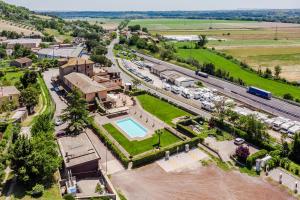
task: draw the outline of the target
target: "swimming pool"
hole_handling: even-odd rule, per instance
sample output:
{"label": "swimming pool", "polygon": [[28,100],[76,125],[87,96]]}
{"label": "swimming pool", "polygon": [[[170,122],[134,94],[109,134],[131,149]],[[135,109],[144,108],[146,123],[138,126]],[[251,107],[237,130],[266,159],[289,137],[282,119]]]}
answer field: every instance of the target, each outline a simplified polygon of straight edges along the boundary
{"label": "swimming pool", "polygon": [[130,118],[126,118],[121,120],[116,121],[117,126],[121,129],[129,136],[132,138],[139,137],[145,137],[147,134],[147,129],[145,128],[137,122]]}

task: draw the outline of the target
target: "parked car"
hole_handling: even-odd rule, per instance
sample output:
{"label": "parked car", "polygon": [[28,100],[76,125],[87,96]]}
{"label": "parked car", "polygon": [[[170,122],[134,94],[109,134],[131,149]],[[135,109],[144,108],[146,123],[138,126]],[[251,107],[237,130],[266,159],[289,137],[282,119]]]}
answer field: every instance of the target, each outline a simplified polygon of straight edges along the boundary
{"label": "parked car", "polygon": [[62,125],[64,123],[61,118],[56,118],[55,121],[55,125],[58,126]]}
{"label": "parked car", "polygon": [[237,138],[234,140],[234,144],[237,145],[241,145],[246,142],[245,141],[245,140],[241,138]]}

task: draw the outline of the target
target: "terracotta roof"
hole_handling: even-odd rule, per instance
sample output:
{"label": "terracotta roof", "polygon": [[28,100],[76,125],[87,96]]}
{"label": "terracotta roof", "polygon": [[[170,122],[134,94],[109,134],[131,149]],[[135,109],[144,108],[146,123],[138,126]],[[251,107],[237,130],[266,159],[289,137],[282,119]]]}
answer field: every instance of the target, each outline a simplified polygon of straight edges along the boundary
{"label": "terracotta roof", "polygon": [[82,93],[86,94],[98,92],[107,90],[107,88],[103,85],[92,80],[92,79],[85,75],[81,73],[79,73],[73,72],[63,77],[67,80],[74,86],[79,89]]}
{"label": "terracotta roof", "polygon": [[71,66],[81,65],[88,64],[86,65],[93,64],[94,64],[94,62],[90,60],[82,58],[70,58],[67,63],[61,66],[61,68],[65,68]]}
{"label": "terracotta roof", "polygon": [[23,64],[30,62],[32,62],[32,60],[26,57],[21,58],[15,59],[16,62]]}
{"label": "terracotta roof", "polygon": [[20,94],[20,91],[14,86],[2,86],[4,87],[0,87],[0,97],[12,95],[16,95]]}

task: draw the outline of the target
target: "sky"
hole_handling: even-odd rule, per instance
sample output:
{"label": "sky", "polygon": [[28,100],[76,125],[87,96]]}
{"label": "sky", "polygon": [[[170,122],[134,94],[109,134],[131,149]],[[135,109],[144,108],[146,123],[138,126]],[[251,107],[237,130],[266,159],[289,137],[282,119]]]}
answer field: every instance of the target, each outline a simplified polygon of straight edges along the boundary
{"label": "sky", "polygon": [[62,11],[151,11],[182,10],[224,10],[247,9],[279,9],[300,8],[300,0],[232,0],[4,0],[5,2],[17,5],[24,6],[32,10],[44,10],[51,11],[49,10]]}

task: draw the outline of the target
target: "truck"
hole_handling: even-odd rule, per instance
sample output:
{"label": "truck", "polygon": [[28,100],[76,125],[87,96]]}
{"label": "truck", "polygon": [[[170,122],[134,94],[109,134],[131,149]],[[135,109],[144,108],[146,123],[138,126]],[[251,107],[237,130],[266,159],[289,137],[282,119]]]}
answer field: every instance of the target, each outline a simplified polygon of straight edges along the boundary
{"label": "truck", "polygon": [[195,70],[195,74],[202,77],[207,78],[208,78],[208,74],[200,71],[201,70],[197,70],[196,72]]}
{"label": "truck", "polygon": [[258,88],[251,86],[247,88],[247,92],[254,95],[259,96],[259,97],[267,99],[271,99],[272,95],[272,93],[268,91]]}

